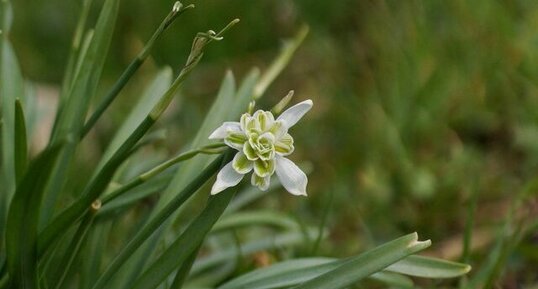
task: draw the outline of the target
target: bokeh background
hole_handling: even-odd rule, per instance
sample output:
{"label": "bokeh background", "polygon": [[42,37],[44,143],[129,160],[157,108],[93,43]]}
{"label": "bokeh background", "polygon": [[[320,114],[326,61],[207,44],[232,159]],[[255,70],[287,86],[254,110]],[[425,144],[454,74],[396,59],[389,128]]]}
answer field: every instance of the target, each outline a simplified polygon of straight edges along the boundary
{"label": "bokeh background", "polygon": [[[270,88],[259,105],[268,109],[292,88],[296,92],[294,101],[313,98],[315,107],[293,131],[297,146],[293,159],[311,168],[308,199],[293,198],[282,191],[259,202],[256,206],[284,211],[309,225],[319,224],[328,213],[329,241],[322,244],[326,255],[346,256],[414,230],[435,243],[428,254],[461,261],[465,232],[472,232],[470,262],[474,269],[471,276],[487,266],[494,266],[494,288],[538,288],[538,202],[534,182],[538,168],[538,1],[524,0],[428,1],[350,0],[328,1],[296,0],[207,0],[193,2],[197,7],[180,18],[157,44],[151,58],[124,91],[87,141],[76,165],[83,175],[90,172],[128,107],[158,69],[168,65],[177,71],[184,62],[196,32],[220,28],[236,17],[242,21],[219,42],[209,48],[201,64],[188,80],[176,102],[158,128],[167,130],[168,138],[153,149],[172,155],[183,147],[195,132],[216,93],[226,70],[231,69],[239,80],[254,66],[264,70],[278,53],[282,40],[293,36],[302,24],[309,24],[310,33],[290,64]],[[37,88],[42,113],[53,107],[63,75],[81,1],[43,1],[13,0],[15,17],[11,37],[24,74]],[[124,0],[118,22],[98,95],[103,95],[137,53],[171,7],[173,1]],[[37,127],[46,140],[48,126],[46,122]],[[90,22],[95,22],[99,7],[95,5]],[[75,188],[86,180],[69,180]],[[42,140],[37,139],[33,141],[37,150]],[[496,260],[491,252],[501,252]]]}

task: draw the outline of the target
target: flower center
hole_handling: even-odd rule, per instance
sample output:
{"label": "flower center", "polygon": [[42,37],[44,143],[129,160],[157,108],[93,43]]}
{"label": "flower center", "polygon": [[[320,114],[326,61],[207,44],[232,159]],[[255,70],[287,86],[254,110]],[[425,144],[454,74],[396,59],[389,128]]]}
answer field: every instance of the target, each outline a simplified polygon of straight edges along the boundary
{"label": "flower center", "polygon": [[273,134],[268,132],[262,133],[260,136],[259,132],[251,132],[248,137],[248,143],[252,149],[259,158],[263,160],[267,160],[273,158],[275,153],[275,138]]}

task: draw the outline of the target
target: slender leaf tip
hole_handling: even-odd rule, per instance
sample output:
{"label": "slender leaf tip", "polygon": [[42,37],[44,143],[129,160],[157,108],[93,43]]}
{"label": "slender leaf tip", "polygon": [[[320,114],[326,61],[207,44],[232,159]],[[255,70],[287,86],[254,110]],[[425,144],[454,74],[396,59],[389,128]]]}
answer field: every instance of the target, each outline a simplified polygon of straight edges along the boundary
{"label": "slender leaf tip", "polygon": [[177,13],[178,12],[180,11],[183,6],[183,5],[180,1],[176,1],[173,6],[173,7],[172,11]]}
{"label": "slender leaf tip", "polygon": [[431,240],[419,241],[417,232],[415,232],[410,235],[411,238],[408,248],[414,247],[418,247],[424,249],[430,246],[431,246]]}
{"label": "slender leaf tip", "polygon": [[186,6],[183,5],[180,1],[176,1],[173,6],[172,11],[173,13],[177,13],[182,12],[189,9],[195,8],[195,6],[194,4],[190,4]]}

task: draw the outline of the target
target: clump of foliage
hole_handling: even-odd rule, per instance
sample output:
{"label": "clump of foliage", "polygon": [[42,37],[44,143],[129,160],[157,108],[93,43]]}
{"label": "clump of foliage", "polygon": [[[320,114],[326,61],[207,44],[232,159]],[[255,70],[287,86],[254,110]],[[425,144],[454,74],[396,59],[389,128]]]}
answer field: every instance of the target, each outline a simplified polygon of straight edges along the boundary
{"label": "clump of foliage", "polygon": [[[341,259],[316,256],[316,243],[325,237],[325,229],[305,226],[288,216],[272,211],[246,211],[242,209],[280,184],[261,179],[272,175],[272,169],[254,167],[253,182],[258,188],[236,183],[214,190],[211,196],[205,186],[218,171],[222,172],[235,154],[222,143],[207,138],[225,121],[236,120],[262,98],[267,88],[284,68],[307,34],[307,28],[301,29],[295,38],[286,43],[280,55],[262,75],[254,68],[237,87],[233,74],[227,72],[218,94],[188,148],[183,148],[177,156],[166,159],[145,152],[144,148],[161,138],[152,129],[170,105],[184,81],[196,67],[211,43],[223,40],[223,34],[239,22],[235,19],[217,33],[212,30],[195,35],[190,52],[175,79],[170,69],[164,68],[138,99],[128,109],[129,115],[118,129],[91,174],[87,177],[80,191],[68,192],[66,182],[78,173],[72,164],[85,138],[150,54],[155,43],[180,15],[195,7],[177,2],[138,55],[103,97],[95,97],[119,10],[119,0],[105,0],[94,29],[86,29],[92,0],[84,0],[65,75],[50,140],[45,149],[34,156],[29,154],[28,139],[35,120],[30,114],[35,97],[25,89],[15,54],[8,40],[12,16],[9,1],[1,2],[0,83],[2,120],[1,137],[0,235],[2,239],[0,255],[0,288],[240,288],[347,288],[368,278],[399,288],[413,287],[411,276],[430,278],[450,278],[463,275],[471,269],[468,265],[415,255],[430,246],[430,241],[419,241],[416,233],[406,235],[357,255]],[[239,256],[267,250],[288,249],[288,260],[239,275]],[[276,173],[291,193],[304,195],[304,185],[293,187],[286,169]],[[134,214],[131,208],[160,193],[157,202]],[[307,255],[294,252],[293,247],[307,246],[312,243],[314,248]],[[76,196],[71,204],[62,204],[58,199],[67,194]],[[272,111],[279,113],[290,99],[290,95]],[[240,144],[247,144],[258,137],[250,135]],[[196,201],[195,195],[207,200],[202,207]],[[294,150],[291,145],[280,152],[287,154]],[[255,152],[261,159],[266,146]],[[267,228],[277,233],[267,239]],[[246,241],[239,241],[239,233],[248,237]],[[295,120],[285,125],[286,130],[294,124]],[[278,140],[290,139],[280,134]]]}

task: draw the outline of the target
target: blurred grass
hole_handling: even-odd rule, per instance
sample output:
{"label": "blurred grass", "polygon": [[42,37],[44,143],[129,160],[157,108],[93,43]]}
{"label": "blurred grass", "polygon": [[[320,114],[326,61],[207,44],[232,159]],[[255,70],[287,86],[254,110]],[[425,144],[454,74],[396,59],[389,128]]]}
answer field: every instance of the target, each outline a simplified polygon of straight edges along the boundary
{"label": "blurred grass", "polygon": [[[295,159],[312,161],[314,170],[310,177],[309,200],[297,200],[283,193],[264,200],[255,206],[289,211],[308,224],[319,224],[329,195],[333,198],[328,224],[332,242],[323,245],[321,251],[345,256],[404,232],[419,231],[421,235],[434,240],[437,255],[457,260],[461,255],[464,230],[473,193],[478,195],[473,223],[470,263],[478,270],[493,246],[500,227],[515,198],[536,175],[538,164],[538,57],[538,1],[381,1],[235,0],[194,2],[198,7],[180,19],[156,45],[151,63],[145,65],[112,108],[115,112],[106,114],[75,165],[78,172],[89,172],[95,165],[92,155],[101,155],[116,124],[125,117],[125,109],[154,72],[167,64],[178,70],[195,32],[218,27],[237,17],[242,23],[207,55],[182,92],[186,97],[162,125],[170,132],[165,144],[152,149],[174,153],[190,139],[213,97],[226,68],[231,67],[240,78],[254,65],[265,67],[278,50],[280,39],[291,36],[303,22],[311,25],[310,35],[290,65],[269,90],[263,105],[271,106],[293,88],[297,99],[313,98],[315,104],[313,112],[294,132],[298,144]],[[81,1],[39,1],[21,0],[14,3],[15,19],[11,37],[24,73],[33,81],[57,87],[61,80]],[[171,6],[171,1],[152,2],[123,0],[100,90],[105,91],[135,55]],[[521,243],[506,260],[499,283],[502,288],[537,284],[538,257],[535,253],[538,235],[535,230],[522,235]],[[531,221],[538,216],[537,192],[531,191],[516,210],[513,226],[533,227]],[[73,179],[68,186],[76,189],[84,180]],[[90,22],[95,22],[97,11],[91,11]]]}

